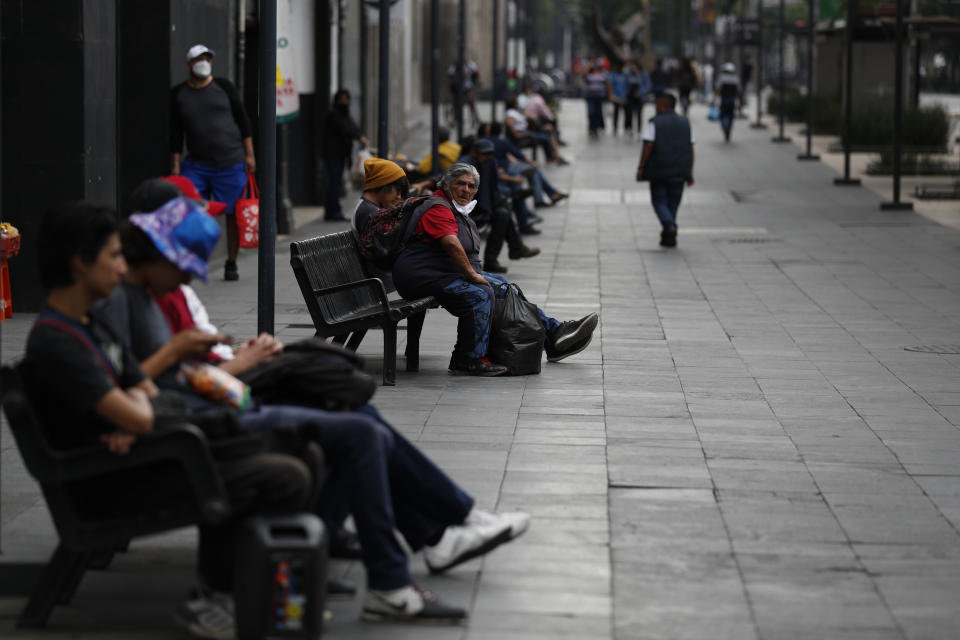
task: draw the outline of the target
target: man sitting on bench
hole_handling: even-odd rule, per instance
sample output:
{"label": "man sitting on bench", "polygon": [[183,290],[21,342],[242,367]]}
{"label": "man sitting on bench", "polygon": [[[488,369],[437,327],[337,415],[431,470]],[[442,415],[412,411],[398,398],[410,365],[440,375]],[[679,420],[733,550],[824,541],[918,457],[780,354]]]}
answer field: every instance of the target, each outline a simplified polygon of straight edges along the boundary
{"label": "man sitting on bench", "polygon": [[[69,205],[46,212],[41,223],[38,259],[42,283],[49,291],[46,309],[39,315],[29,335],[23,369],[29,396],[53,448],[70,449],[100,442],[118,455],[126,454],[138,438],[154,431],[155,416],[151,398],[157,396],[157,387],[143,373],[132,354],[126,350],[103,319],[90,309],[94,301],[109,296],[127,271],[121,249],[115,212],[108,208],[85,205]],[[223,525],[201,527],[197,563],[201,588],[177,609],[177,618],[194,636],[211,638],[233,634],[232,604],[228,597],[233,585],[233,535],[239,519],[255,512],[291,513],[304,511],[312,483],[309,468],[295,457],[272,453],[259,453],[217,462],[234,510],[234,519]],[[120,488],[134,501],[140,488],[134,487],[105,487],[113,497]]]}

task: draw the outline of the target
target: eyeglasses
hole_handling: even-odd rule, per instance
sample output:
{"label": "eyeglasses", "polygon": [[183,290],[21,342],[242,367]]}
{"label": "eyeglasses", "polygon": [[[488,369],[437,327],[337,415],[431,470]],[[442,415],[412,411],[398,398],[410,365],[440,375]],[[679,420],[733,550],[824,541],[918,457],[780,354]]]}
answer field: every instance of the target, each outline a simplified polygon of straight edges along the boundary
{"label": "eyeglasses", "polygon": [[458,187],[465,188],[472,191],[477,191],[477,186],[475,183],[462,181],[457,181],[453,183],[453,187]]}

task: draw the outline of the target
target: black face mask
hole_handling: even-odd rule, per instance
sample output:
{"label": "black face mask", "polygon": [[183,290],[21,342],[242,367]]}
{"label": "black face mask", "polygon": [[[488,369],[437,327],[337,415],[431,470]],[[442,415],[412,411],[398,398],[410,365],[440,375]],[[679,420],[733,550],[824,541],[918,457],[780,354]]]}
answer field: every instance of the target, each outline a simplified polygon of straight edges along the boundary
{"label": "black face mask", "polygon": [[349,104],[336,103],[334,106],[335,111],[343,115],[349,115]]}

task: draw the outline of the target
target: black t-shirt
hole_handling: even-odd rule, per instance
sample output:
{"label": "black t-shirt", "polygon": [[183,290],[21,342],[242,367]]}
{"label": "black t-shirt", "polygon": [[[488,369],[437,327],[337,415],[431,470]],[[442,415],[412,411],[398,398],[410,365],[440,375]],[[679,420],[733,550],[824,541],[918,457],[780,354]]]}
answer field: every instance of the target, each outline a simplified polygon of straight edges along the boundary
{"label": "black t-shirt", "polygon": [[171,91],[171,153],[180,153],[186,136],[187,159],[200,164],[221,168],[243,162],[245,158],[243,139],[251,136],[251,126],[241,99],[234,85],[224,78],[214,78],[214,81],[201,88],[194,88],[185,83],[178,84]]}
{"label": "black t-shirt", "polygon": [[140,383],[145,377],[132,353],[124,347],[111,329],[98,314],[90,312],[87,323],[81,323],[48,308],[39,315],[28,337],[23,370],[30,401],[52,446],[59,449],[68,449],[98,442],[100,434],[114,431],[115,427],[95,413],[95,405],[114,388],[127,389]]}

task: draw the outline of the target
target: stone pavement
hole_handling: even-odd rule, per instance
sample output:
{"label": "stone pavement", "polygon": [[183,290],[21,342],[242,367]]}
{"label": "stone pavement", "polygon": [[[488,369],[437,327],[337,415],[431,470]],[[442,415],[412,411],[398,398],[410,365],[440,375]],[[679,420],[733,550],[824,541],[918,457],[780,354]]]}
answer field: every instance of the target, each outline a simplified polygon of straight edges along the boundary
{"label": "stone pavement", "polygon": [[[506,547],[442,577],[429,577],[418,557],[412,561],[419,580],[453,602],[470,605],[471,621],[463,627],[429,629],[366,625],[355,620],[360,601],[332,602],[329,638],[489,640],[823,638],[828,639],[957,638],[960,629],[960,232],[915,214],[880,212],[878,197],[866,189],[833,187],[834,172],[822,164],[796,162],[796,146],[770,144],[771,131],[754,131],[738,120],[731,145],[697,105],[691,113],[697,142],[696,184],[683,197],[678,250],[661,250],[646,185],[633,181],[640,143],[620,136],[586,140],[584,104],[567,100],[561,115],[573,165],[545,171],[553,182],[573,195],[565,205],[545,210],[540,258],[511,263],[509,275],[550,313],[564,319],[600,309],[602,322],[591,348],[566,362],[545,365],[540,376],[498,379],[456,379],[445,372],[456,323],[441,310],[427,314],[420,373],[399,372],[397,387],[379,389],[375,400],[387,416],[489,509],[527,509],[535,518],[528,534]],[[168,615],[191,580],[193,533],[182,532],[139,542],[108,572],[91,572],[71,606],[58,609],[47,632],[24,633],[11,630],[20,599],[0,599],[0,636],[15,638],[175,638]],[[42,503],[3,433],[3,560],[43,557],[54,539]],[[240,282],[197,287],[224,331],[240,337],[255,332],[255,256],[242,257]],[[308,320],[283,250],[277,258],[277,331],[284,340],[309,335]],[[30,317],[20,316],[3,327],[3,359],[16,354]],[[376,371],[381,339],[374,333],[360,348]],[[307,237],[344,227],[317,221],[297,233]],[[360,567],[337,564],[336,571],[361,583]]]}

